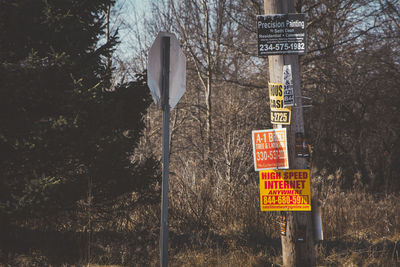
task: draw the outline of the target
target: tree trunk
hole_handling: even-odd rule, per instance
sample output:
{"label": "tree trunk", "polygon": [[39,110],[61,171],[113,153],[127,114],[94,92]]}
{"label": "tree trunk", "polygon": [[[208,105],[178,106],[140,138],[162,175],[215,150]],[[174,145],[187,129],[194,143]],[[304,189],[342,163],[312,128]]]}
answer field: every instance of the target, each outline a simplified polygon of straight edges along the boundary
{"label": "tree trunk", "polygon": [[211,184],[215,182],[211,175],[212,165],[212,122],[212,101],[211,103],[212,95],[212,65],[210,41],[209,24],[210,20],[209,13],[206,1],[202,1],[203,6],[203,10],[205,18],[204,17],[205,22],[204,22],[206,29],[206,38],[205,42],[207,51],[207,58],[206,62],[207,66],[207,82],[205,90],[206,114],[206,155],[205,160],[206,158],[208,172],[207,173],[207,177]]}

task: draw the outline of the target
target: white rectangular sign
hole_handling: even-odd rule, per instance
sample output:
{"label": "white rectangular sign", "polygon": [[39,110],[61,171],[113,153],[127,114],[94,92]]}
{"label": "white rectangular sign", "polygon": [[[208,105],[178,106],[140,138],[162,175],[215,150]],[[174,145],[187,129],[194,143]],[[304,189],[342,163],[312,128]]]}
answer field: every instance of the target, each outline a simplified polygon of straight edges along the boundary
{"label": "white rectangular sign", "polygon": [[295,105],[294,104],[294,93],[291,65],[284,65],[283,70],[283,107],[287,107]]}

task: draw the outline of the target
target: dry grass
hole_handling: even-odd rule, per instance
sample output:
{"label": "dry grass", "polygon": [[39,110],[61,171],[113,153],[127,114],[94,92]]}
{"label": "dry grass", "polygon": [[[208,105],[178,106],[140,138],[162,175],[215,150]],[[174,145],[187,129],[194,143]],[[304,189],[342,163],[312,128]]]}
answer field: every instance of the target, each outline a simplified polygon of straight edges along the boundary
{"label": "dry grass", "polygon": [[234,267],[247,266],[275,266],[274,262],[279,262],[281,257],[275,257],[271,256],[265,251],[261,251],[257,253],[253,251],[242,248],[236,250],[228,251],[224,251],[220,249],[212,250],[190,251],[180,253],[174,256],[171,260],[171,266],[181,266],[186,267],[195,266],[199,267],[214,266],[230,266]]}
{"label": "dry grass", "polygon": [[[181,190],[171,200],[169,223],[170,227],[169,246],[169,266],[278,266],[282,264],[277,212],[259,212],[257,184],[237,185],[227,184],[221,185],[232,190],[221,191],[218,195],[211,190]],[[313,199],[319,198],[323,202],[322,217],[325,241],[316,244],[317,266],[400,266],[400,204],[400,197],[395,194],[372,194],[360,188],[344,191],[338,187],[340,175],[325,177],[315,177],[312,184],[314,194]],[[135,223],[122,233],[110,235],[94,235],[92,241],[92,263],[101,264],[89,266],[159,266],[159,220],[158,215],[159,211],[155,204],[153,213],[145,206],[146,211],[135,210]],[[15,254],[14,260],[9,257],[8,263],[12,266],[52,266],[45,263],[50,256],[39,250],[31,250],[30,253]],[[87,262],[82,258],[77,266],[87,266]],[[83,243],[83,249],[88,247]],[[66,264],[60,266],[75,266]],[[80,255],[85,255],[84,250]]]}

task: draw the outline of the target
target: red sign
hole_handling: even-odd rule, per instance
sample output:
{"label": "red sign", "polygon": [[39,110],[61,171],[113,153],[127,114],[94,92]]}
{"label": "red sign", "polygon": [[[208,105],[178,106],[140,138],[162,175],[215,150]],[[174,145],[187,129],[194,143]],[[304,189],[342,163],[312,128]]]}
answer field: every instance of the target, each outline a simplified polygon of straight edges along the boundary
{"label": "red sign", "polygon": [[286,128],[282,128],[280,129],[260,130],[252,131],[253,149],[254,163],[256,171],[272,169],[289,169],[287,143]]}

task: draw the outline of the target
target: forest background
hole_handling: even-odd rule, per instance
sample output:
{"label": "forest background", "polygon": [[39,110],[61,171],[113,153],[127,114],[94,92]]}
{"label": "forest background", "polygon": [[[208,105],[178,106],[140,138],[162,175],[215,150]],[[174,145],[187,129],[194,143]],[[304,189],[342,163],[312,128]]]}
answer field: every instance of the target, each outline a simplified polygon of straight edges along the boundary
{"label": "forest background", "polygon": [[[152,102],[146,82],[147,51],[159,30],[175,32],[187,57],[187,91],[171,114],[170,182],[169,224],[170,228],[169,257],[171,266],[266,266],[282,264],[278,212],[260,212],[258,175],[254,170],[251,146],[251,130],[272,128],[269,116],[267,59],[257,57],[256,15],[263,14],[263,1],[223,0],[151,1],[144,10],[127,1],[99,0],[84,1],[28,0],[0,0],[0,264],[4,266],[49,266],[94,265],[151,266],[159,264],[159,246],[161,157],[161,112]],[[400,263],[400,197],[399,193],[400,121],[398,116],[400,99],[400,2],[395,0],[296,1],[296,11],[307,14],[307,54],[300,57],[302,91],[312,107],[304,109],[306,133],[312,150],[310,160],[312,199],[322,202],[322,220],[325,240],[316,244],[317,265],[395,266]]]}

